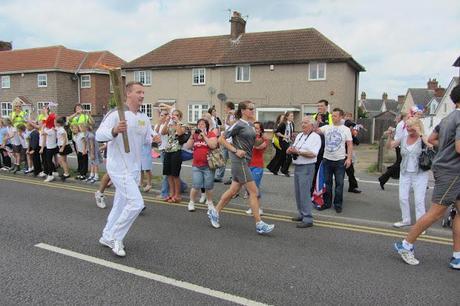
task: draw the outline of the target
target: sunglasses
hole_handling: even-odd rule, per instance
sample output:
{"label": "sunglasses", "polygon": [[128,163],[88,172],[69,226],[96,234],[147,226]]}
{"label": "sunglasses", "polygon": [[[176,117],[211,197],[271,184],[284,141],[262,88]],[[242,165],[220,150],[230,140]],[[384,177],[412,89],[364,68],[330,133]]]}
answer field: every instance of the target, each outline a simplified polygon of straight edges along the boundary
{"label": "sunglasses", "polygon": [[252,111],[256,108],[246,108],[246,110],[248,110]]}

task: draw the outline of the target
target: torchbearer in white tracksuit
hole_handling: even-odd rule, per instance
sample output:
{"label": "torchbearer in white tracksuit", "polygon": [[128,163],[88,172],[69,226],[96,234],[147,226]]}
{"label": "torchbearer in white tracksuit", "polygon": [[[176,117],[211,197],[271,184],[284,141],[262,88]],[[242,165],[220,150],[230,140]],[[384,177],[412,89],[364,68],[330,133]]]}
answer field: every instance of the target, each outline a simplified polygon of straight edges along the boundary
{"label": "torchbearer in white tracksuit", "polygon": [[[99,241],[102,245],[110,247],[115,254],[122,257],[126,255],[124,249],[123,240],[131,226],[144,207],[144,202],[138,187],[140,177],[142,145],[145,141],[152,133],[150,121],[146,114],[140,112],[139,109],[143,102],[144,98],[144,88],[141,83],[131,82],[126,85],[126,100],[125,121],[120,121],[119,116],[117,111],[112,111],[106,115],[96,133],[96,140],[100,142],[108,142],[106,169],[116,189],[112,208],[102,235]],[[130,152],[125,153],[121,132],[127,132],[129,142]]]}

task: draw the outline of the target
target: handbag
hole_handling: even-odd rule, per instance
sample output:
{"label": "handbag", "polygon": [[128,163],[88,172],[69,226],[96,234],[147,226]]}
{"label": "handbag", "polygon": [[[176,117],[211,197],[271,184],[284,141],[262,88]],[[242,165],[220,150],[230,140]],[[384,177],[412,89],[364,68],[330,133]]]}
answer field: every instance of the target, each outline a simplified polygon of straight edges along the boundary
{"label": "handbag", "polygon": [[187,161],[193,159],[193,152],[186,150],[182,149],[181,152],[181,157],[182,161]]}
{"label": "handbag", "polygon": [[433,149],[428,148],[423,141],[424,140],[420,140],[422,141],[421,147],[422,145],[422,151],[419,157],[419,161],[418,164],[420,169],[424,171],[426,171],[430,170],[432,166],[432,162],[437,152]]}
{"label": "handbag", "polygon": [[182,135],[178,135],[176,136],[180,145],[182,145],[186,143],[189,139],[191,135],[190,131],[188,130],[186,130]]}
{"label": "handbag", "polygon": [[207,156],[208,165],[211,170],[214,170],[221,167],[225,166],[225,160],[221,149],[219,148],[215,148],[217,149],[209,149]]}

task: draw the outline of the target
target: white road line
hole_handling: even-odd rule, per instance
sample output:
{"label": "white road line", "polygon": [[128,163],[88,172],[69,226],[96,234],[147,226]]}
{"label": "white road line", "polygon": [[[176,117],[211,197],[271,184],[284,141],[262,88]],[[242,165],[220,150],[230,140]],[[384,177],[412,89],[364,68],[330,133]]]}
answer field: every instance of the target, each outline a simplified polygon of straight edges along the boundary
{"label": "white road line", "polygon": [[60,254],[64,255],[113,269],[149,279],[165,284],[170,285],[195,292],[224,300],[243,305],[268,305],[251,300],[223,292],[218,291],[190,283],[182,281],[145,271],[130,267],[87,255],[68,250],[43,243],[39,243],[34,246],[36,247]]}

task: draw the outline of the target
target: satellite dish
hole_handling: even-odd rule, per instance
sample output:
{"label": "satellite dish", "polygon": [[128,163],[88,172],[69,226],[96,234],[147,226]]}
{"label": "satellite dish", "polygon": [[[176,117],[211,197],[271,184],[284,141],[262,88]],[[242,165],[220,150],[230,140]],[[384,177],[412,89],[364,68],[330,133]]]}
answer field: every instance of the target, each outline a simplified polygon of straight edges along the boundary
{"label": "satellite dish", "polygon": [[220,101],[225,102],[227,100],[227,96],[223,93],[219,93],[217,96],[217,97]]}
{"label": "satellite dish", "polygon": [[216,89],[214,87],[210,87],[208,88],[208,92],[210,95],[214,95],[216,93]]}

